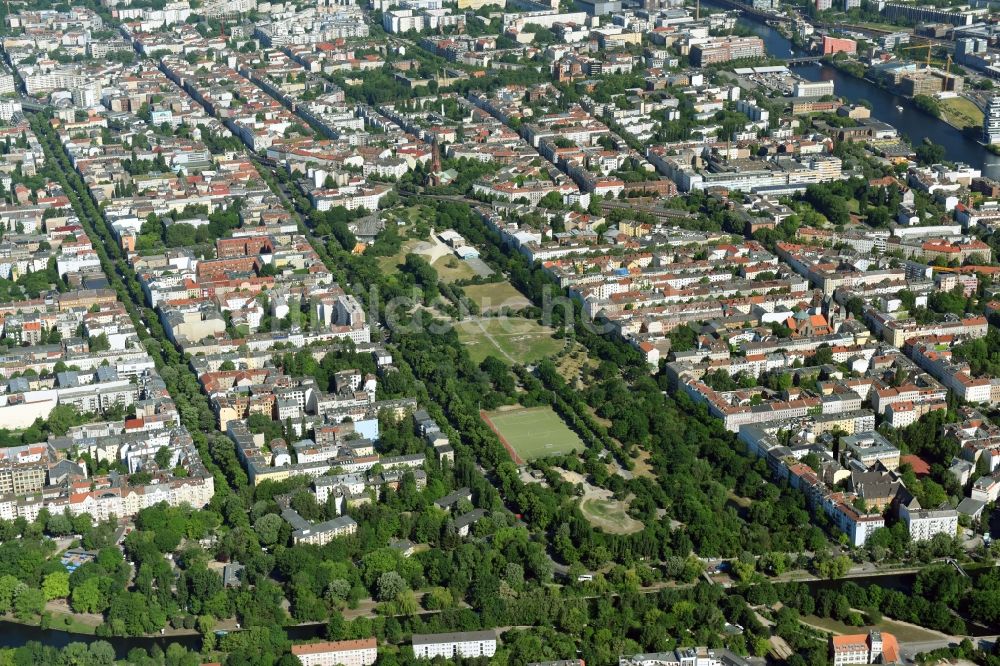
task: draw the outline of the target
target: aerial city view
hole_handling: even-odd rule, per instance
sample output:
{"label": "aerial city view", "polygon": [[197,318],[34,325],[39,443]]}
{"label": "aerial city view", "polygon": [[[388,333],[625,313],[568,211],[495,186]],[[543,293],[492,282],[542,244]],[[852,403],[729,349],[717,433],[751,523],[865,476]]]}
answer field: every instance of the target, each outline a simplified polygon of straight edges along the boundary
{"label": "aerial city view", "polygon": [[853,666],[857,665],[1000,666],[1000,1],[990,0],[670,0],[3,0],[0,20],[0,666],[296,666]]}

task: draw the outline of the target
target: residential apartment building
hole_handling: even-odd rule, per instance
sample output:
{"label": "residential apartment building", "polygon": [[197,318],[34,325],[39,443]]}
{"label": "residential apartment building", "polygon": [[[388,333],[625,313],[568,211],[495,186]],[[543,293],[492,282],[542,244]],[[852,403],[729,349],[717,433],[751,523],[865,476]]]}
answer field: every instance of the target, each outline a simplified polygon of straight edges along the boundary
{"label": "residential apartment building", "polygon": [[303,518],[293,509],[288,508],[283,510],[281,515],[294,529],[292,535],[294,543],[306,543],[321,546],[326,544],[336,538],[355,534],[357,530],[357,523],[350,516],[339,516],[330,520],[319,523],[311,523]]}
{"label": "residential apartment building", "polygon": [[905,21],[913,23],[946,23],[956,26],[968,26],[988,15],[989,10],[985,8],[979,9],[942,9],[932,6],[906,4],[895,2],[886,2],[881,10],[887,18],[894,20]]}
{"label": "residential apartment building", "polygon": [[757,660],[742,657],[724,648],[688,647],[666,652],[623,655],[619,657],[619,666],[749,666]]}
{"label": "residential apartment building", "polygon": [[412,647],[415,656],[420,659],[433,659],[440,656],[445,659],[464,658],[491,657],[496,653],[497,643],[496,633],[493,629],[484,631],[462,632],[435,634],[413,634],[412,639]]}
{"label": "residential apartment building", "polygon": [[899,511],[900,517],[908,527],[911,540],[916,541],[923,541],[931,539],[938,534],[953,536],[957,533],[958,521],[958,512],[952,509],[923,509],[911,502],[902,504]]}
{"label": "residential apartment building", "polygon": [[291,654],[296,657],[303,666],[372,666],[377,658],[377,646],[375,638],[299,644],[291,646]]}
{"label": "residential apartment building", "polygon": [[1000,145],[1000,96],[995,95],[990,98],[984,117],[983,134],[983,141],[989,145]]}

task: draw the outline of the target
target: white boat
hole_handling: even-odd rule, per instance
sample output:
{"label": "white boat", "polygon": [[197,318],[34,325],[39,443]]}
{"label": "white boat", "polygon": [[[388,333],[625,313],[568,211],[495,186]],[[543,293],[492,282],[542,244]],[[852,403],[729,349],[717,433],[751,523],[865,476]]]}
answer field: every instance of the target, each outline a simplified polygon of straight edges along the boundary
{"label": "white boat", "polygon": [[896,110],[901,113],[904,111],[904,107],[900,105],[896,105]]}

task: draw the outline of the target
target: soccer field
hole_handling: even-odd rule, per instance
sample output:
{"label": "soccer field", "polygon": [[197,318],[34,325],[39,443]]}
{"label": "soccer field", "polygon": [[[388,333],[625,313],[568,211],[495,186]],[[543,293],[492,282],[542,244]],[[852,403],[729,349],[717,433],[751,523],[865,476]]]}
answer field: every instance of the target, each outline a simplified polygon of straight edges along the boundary
{"label": "soccer field", "polygon": [[583,443],[579,438],[550,407],[533,407],[506,411],[482,412],[482,416],[488,425],[497,433],[517,464],[522,464],[533,459],[554,455],[561,455],[583,449]]}

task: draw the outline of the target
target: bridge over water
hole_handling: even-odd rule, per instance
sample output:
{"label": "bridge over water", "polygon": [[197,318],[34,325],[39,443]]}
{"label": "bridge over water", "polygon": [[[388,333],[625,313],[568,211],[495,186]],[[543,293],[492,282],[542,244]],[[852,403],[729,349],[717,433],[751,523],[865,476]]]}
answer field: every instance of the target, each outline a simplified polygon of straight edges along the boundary
{"label": "bridge over water", "polygon": [[711,0],[711,3],[742,11],[746,15],[754,17],[762,21],[771,21],[781,23],[790,23],[793,19],[789,16],[755,8],[751,5],[743,3],[738,0]]}
{"label": "bridge over water", "polygon": [[803,65],[820,63],[823,57],[824,56],[811,56],[804,55],[800,56],[794,56],[787,58],[781,60],[786,66]]}

